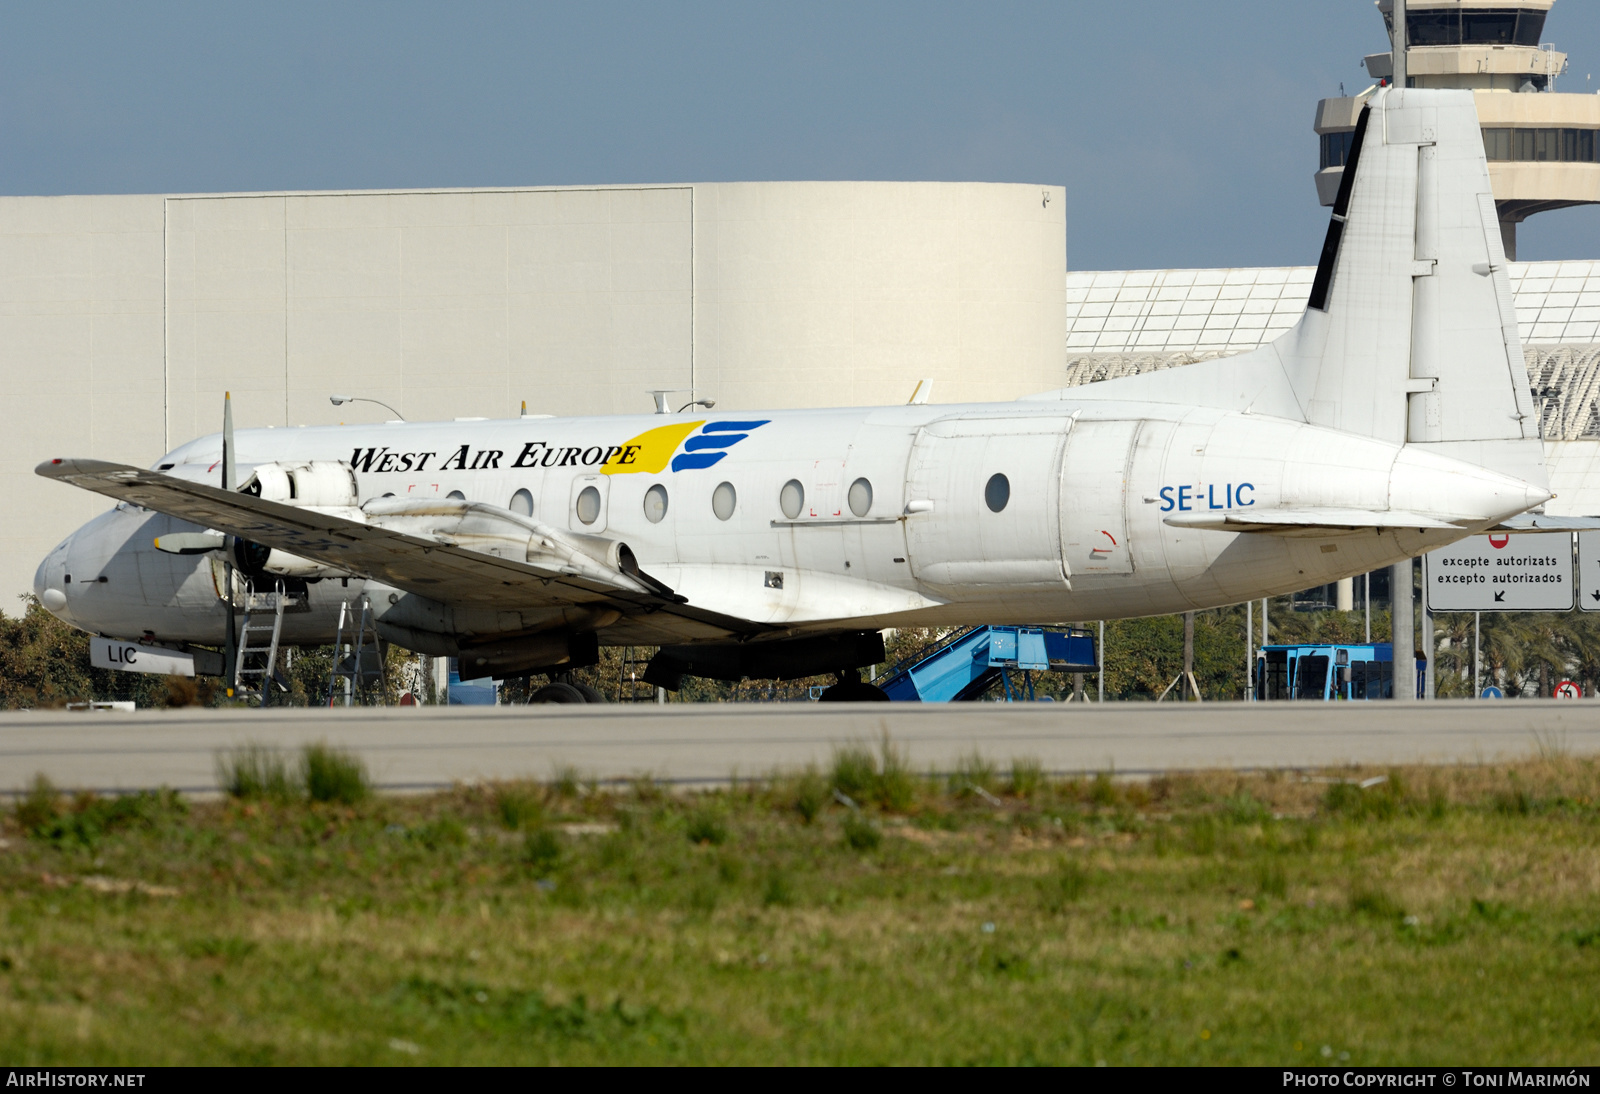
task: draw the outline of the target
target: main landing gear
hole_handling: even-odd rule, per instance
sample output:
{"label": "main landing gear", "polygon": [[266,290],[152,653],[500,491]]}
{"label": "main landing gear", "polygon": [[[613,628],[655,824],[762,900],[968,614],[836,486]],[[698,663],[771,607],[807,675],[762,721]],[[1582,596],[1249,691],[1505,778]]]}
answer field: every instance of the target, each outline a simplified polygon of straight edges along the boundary
{"label": "main landing gear", "polygon": [[551,682],[535,690],[528,698],[528,704],[542,704],[553,703],[562,704],[605,703],[605,699],[597,690],[585,684],[573,681],[567,673],[558,678],[553,678]]}
{"label": "main landing gear", "polygon": [[870,683],[861,680],[859,670],[849,669],[834,672],[837,682],[825,689],[818,698],[818,702],[890,702],[888,695],[881,689]]}

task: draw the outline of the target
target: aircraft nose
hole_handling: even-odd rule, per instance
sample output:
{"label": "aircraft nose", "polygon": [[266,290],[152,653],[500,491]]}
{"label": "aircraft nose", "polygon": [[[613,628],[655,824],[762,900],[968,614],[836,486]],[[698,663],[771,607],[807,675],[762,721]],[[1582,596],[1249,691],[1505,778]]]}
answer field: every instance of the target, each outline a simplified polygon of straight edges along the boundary
{"label": "aircraft nose", "polygon": [[33,589],[36,597],[46,610],[67,622],[72,622],[67,610],[68,600],[64,586],[65,563],[74,537],[70,537],[56,547],[41,563],[36,572]]}

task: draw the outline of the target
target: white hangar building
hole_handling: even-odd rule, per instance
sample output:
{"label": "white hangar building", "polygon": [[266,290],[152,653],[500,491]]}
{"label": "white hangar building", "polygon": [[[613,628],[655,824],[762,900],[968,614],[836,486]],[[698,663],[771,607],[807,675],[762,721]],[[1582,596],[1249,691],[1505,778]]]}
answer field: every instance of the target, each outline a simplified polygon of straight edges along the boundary
{"label": "white hangar building", "polygon": [[938,401],[1004,399],[1061,385],[1066,355],[1064,190],[1060,187],[1000,184],[804,182],[426,191],[0,198],[0,371],[8,398],[0,457],[0,592],[27,592],[37,563],[59,539],[104,507],[104,500],[35,478],[32,467],[51,456],[86,456],[149,465],[172,446],[220,428],[222,392],[232,391],[239,427],[332,423],[389,417],[370,402],[330,406],[331,393],[380,399],[408,418],[513,417],[521,411],[570,415],[649,411],[649,389],[674,389],[677,402],[708,397],[727,409],[906,402],[918,380],[931,378]]}

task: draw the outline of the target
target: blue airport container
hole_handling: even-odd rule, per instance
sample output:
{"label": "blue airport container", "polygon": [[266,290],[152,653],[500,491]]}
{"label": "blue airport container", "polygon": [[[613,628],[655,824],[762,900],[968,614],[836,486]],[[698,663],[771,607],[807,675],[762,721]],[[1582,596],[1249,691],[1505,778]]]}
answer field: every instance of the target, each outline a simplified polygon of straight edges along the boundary
{"label": "blue airport container", "polygon": [[464,681],[460,680],[457,658],[449,658],[448,689],[447,705],[485,705],[492,706],[497,704],[498,684],[493,679],[485,678]]}

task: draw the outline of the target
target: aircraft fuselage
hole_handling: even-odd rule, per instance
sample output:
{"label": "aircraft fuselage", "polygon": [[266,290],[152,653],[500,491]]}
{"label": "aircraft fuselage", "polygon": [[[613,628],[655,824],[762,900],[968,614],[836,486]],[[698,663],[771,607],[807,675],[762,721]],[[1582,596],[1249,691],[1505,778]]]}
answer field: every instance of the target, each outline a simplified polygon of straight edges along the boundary
{"label": "aircraft fuselage", "polygon": [[[1382,441],[1273,417],[1175,405],[1085,401],[782,411],[732,415],[547,418],[243,430],[237,436],[239,478],[259,465],[308,460],[341,461],[354,469],[358,500],[463,498],[507,509],[572,533],[624,541],[645,571],[693,604],[793,635],[854,629],[1115,618],[1213,607],[1296,590],[1377,568],[1459,538],[1543,500],[1521,481]],[[224,621],[222,554],[178,555],[154,549],[155,537],[196,527],[126,503],[85,526],[40,566],[35,589],[51,610],[83,628],[117,637],[218,644]],[[1429,514],[1451,526],[1242,534],[1173,524],[1219,514],[1298,507]],[[559,618],[543,610],[465,613],[452,625],[477,635],[562,626],[595,629],[602,644],[661,644],[648,616]],[[313,580],[308,610],[285,619],[287,642],[331,642],[340,603],[370,591],[359,577]],[[222,439],[211,435],[177,448],[156,465],[174,476],[216,484]]]}

